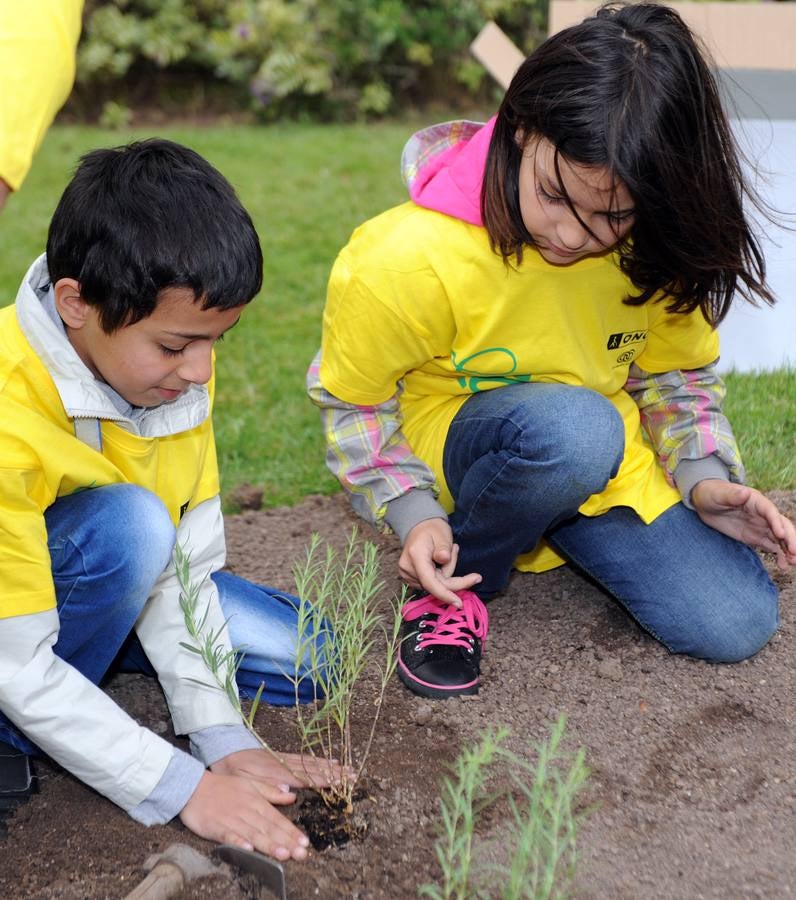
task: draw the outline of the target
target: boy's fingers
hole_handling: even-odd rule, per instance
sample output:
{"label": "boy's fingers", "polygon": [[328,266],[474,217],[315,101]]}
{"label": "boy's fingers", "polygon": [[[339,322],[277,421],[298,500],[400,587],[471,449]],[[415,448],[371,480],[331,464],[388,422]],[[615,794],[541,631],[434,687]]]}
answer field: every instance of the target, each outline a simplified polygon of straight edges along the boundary
{"label": "boy's fingers", "polygon": [[246,838],[242,835],[235,832],[229,832],[222,836],[219,842],[228,845],[238,847],[244,850],[250,851],[254,851],[254,845]]}
{"label": "boy's fingers", "polygon": [[286,759],[292,771],[298,776],[294,779],[297,783],[293,785],[297,787],[314,786],[325,786],[331,783],[338,782],[345,776],[351,779],[355,777],[355,773],[353,769],[342,767],[338,760],[315,759],[311,757],[290,754]]}
{"label": "boy's fingers", "polygon": [[268,802],[275,805],[289,805],[295,802],[297,798],[296,794],[290,791],[284,791],[279,788],[267,797]]}
{"label": "boy's fingers", "polygon": [[309,840],[298,828],[283,815],[267,804],[253,803],[240,812],[249,830],[248,838],[257,850],[283,860],[290,858],[305,859]]}
{"label": "boy's fingers", "polygon": [[287,792],[283,790],[282,786],[269,782],[258,779],[250,782],[262,799],[271,804],[285,805],[295,801],[296,795],[288,790]]}

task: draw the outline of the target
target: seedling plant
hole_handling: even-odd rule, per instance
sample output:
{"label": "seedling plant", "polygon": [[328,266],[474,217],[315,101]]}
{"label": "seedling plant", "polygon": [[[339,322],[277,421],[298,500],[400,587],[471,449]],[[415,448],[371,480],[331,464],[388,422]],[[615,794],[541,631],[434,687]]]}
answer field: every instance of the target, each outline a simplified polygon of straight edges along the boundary
{"label": "seedling plant", "polygon": [[[589,775],[582,749],[566,760],[560,747],[566,727],[563,715],[553,727],[547,741],[536,748],[536,763],[530,762],[502,747],[509,731],[504,728],[485,734],[479,745],[464,750],[454,764],[454,777],[444,780],[440,802],[442,826],[435,849],[442,873],[441,884],[423,884],[419,893],[434,900],[465,900],[499,896],[505,900],[550,900],[564,897],[575,871],[577,824],[584,814],[575,812],[574,803]],[[474,877],[473,842],[479,814],[505,796],[510,812],[506,831],[509,846],[505,864],[478,864],[479,878]],[[491,770],[501,762],[509,772],[509,784],[501,791],[490,794],[486,787]]]}
{"label": "seedling plant", "polygon": [[[286,674],[295,687],[297,726],[302,752],[327,761],[340,772],[340,780],[325,788],[310,783],[329,807],[351,815],[356,785],[361,778],[372,745],[386,688],[396,666],[400,627],[400,599],[392,598],[385,613],[379,598],[384,586],[379,574],[378,550],[374,544],[360,541],[354,529],[341,555],[328,545],[323,550],[320,536],[313,534],[304,558],[293,568],[299,599],[294,672]],[[264,685],[260,688],[246,711],[240,699],[235,676],[245,655],[237,649],[227,649],[221,641],[221,630],[207,627],[207,610],[200,610],[201,581],[191,571],[190,558],[179,544],[175,549],[175,567],[181,590],[180,605],[192,643],[182,642],[182,646],[202,657],[215,687],[224,692],[260,745],[284,765],[281,756],[256,732],[255,719]],[[366,709],[371,721],[361,747],[354,734],[352,718],[355,706]],[[368,703],[359,703],[365,673],[375,672],[375,697]],[[300,690],[305,681],[312,685],[312,701],[304,706],[299,702]],[[294,773],[308,781],[306,773]]]}
{"label": "seedling plant", "polygon": [[[385,587],[379,576],[378,550],[373,543],[359,541],[354,529],[343,552],[339,555],[329,544],[323,551],[320,536],[313,535],[304,560],[293,569],[300,602],[298,620],[298,643],[294,676],[298,725],[303,752],[326,759],[338,759],[342,764],[342,779],[321,793],[328,805],[349,814],[353,808],[354,793],[370,752],[387,686],[396,668],[401,625],[400,608],[403,598],[393,598],[387,615],[379,607],[379,597]],[[367,711],[370,723],[364,743],[357,748],[353,728],[354,710],[362,694],[362,682],[369,669],[376,681],[375,694]],[[313,685],[314,701],[305,707],[298,704],[299,685],[309,677]]]}

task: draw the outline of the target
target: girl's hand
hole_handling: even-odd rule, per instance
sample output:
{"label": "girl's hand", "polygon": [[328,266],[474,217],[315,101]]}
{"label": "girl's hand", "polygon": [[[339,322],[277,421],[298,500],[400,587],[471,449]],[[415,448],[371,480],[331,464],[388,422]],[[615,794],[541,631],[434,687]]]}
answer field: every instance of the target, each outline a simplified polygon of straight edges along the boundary
{"label": "girl's hand", "polygon": [[192,796],[181,812],[180,819],[194,833],[204,838],[250,850],[256,850],[279,860],[295,859],[302,860],[307,857],[308,838],[288,819],[276,810],[272,804],[285,804],[293,801],[295,796],[276,787],[250,778],[218,774],[209,771],[204,774]]}
{"label": "girl's hand", "polygon": [[414,590],[421,589],[444,602],[461,609],[461,599],[453,592],[468,589],[481,582],[482,578],[477,572],[453,578],[458,556],[458,545],[453,543],[452,532],[446,520],[441,518],[432,518],[420,522],[412,528],[406,538],[399,561],[399,571],[402,578]]}
{"label": "girl's hand", "polygon": [[256,780],[279,788],[286,796],[285,802],[291,802],[296,799],[289,789],[309,787],[316,789],[340,782],[344,774],[350,779],[355,778],[355,773],[348,770],[344,772],[337,762],[295,754],[281,753],[277,756],[264,749],[251,749],[233,753],[219,760],[210,767],[211,771],[216,774],[237,776]]}
{"label": "girl's hand", "polygon": [[779,512],[774,503],[758,491],[750,487],[716,479],[707,479],[698,483],[691,492],[691,500],[701,519],[716,530],[758,549],[776,554],[778,567],[783,570],[796,563],[796,529],[791,521]]}

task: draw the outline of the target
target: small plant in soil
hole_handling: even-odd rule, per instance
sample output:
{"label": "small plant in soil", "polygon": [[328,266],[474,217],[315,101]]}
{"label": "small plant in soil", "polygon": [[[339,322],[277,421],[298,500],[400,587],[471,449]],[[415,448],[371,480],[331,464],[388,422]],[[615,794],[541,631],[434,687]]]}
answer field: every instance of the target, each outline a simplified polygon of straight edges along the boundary
{"label": "small plant in soil", "polygon": [[[305,800],[298,818],[316,850],[341,845],[364,832],[366,823],[354,814],[354,801],[359,798],[357,790],[373,741],[387,685],[396,667],[399,641],[401,600],[393,597],[386,612],[378,599],[383,589],[376,545],[359,541],[354,529],[342,555],[329,546],[322,550],[320,537],[313,534],[304,559],[293,568],[299,598],[295,671],[285,675],[295,684],[297,724],[302,753],[341,764],[341,779],[328,787],[316,787],[321,805]],[[180,602],[188,631],[194,643],[182,645],[203,658],[217,688],[224,691],[259,744],[281,762],[281,757],[259,735],[253,725],[263,689],[262,684],[246,713],[239,697],[235,676],[244,656],[239,650],[226,650],[219,642],[220,632],[207,628],[206,615],[199,608],[200,583],[192,579],[190,559],[179,545],[175,548],[175,564],[181,591]],[[365,711],[365,738],[361,743],[356,740],[353,718],[355,708]],[[300,687],[308,678],[313,687],[313,698],[309,704],[299,704]],[[375,693],[375,698],[362,699],[365,673]]]}
{"label": "small plant in soil", "polygon": [[[344,551],[339,555],[329,544],[323,550],[320,536],[313,535],[304,559],[293,570],[299,598],[298,641],[294,679],[297,699],[300,684],[309,677],[314,687],[314,701],[306,706],[295,705],[303,753],[342,763],[342,777],[337,783],[319,790],[325,809],[303,809],[300,819],[317,850],[330,844],[338,845],[364,830],[354,814],[356,791],[370,752],[387,686],[395,670],[400,640],[400,600],[393,597],[386,613],[378,600],[385,585],[381,582],[377,547],[369,542],[360,542],[354,529]],[[365,712],[364,740],[355,740],[354,711]],[[364,684],[369,684],[375,697],[364,700]]]}
{"label": "small plant in soil", "polygon": [[248,712],[244,710],[237,687],[236,675],[245,655],[236,649],[227,650],[220,641],[221,629],[214,630],[207,627],[208,610],[200,611],[199,604],[202,584],[207,575],[198,580],[192,574],[190,555],[186,553],[180,544],[176,544],[174,552],[175,573],[180,587],[179,602],[187,630],[194,643],[180,642],[181,646],[201,657],[213,679],[213,683],[190,679],[206,687],[212,687],[224,692],[248,729],[265,750],[273,754],[275,758],[285,765],[278,753],[267,744],[254,728],[254,721],[264,686],[262,682],[251,703]]}
{"label": "small plant in soil", "polygon": [[[575,812],[574,801],[589,776],[582,750],[567,759],[560,750],[565,728],[563,715],[553,727],[547,742],[538,747],[535,765],[502,747],[509,731],[505,727],[486,734],[478,746],[464,749],[454,764],[454,777],[443,782],[440,804],[442,819],[441,833],[435,849],[442,872],[441,884],[423,884],[419,893],[435,900],[465,900],[499,896],[505,900],[545,900],[564,897],[575,871],[577,825],[584,814]],[[506,800],[509,810],[505,826],[501,831],[506,843],[505,863],[480,863],[475,867],[473,844],[480,815],[500,802]],[[503,763],[509,774],[508,784],[502,790],[489,794],[486,785],[497,763]]]}

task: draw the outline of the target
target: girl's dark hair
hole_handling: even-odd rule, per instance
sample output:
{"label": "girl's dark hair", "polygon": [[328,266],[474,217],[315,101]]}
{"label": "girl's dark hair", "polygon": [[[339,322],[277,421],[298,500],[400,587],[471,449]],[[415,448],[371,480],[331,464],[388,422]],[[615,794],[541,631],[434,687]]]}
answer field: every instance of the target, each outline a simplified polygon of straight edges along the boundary
{"label": "girl's dark hair", "polygon": [[51,221],[46,248],[48,270],[53,283],[66,276],[78,280],[83,299],[97,309],[101,327],[108,333],[146,318],[154,311],[161,290],[172,287],[188,287],[205,308],[229,309],[249,302],[261,289],[263,260],[259,240],[252,222],[227,180],[195,151],[167,140],[151,139],[112,149],[98,149],[83,156],[74,176],[64,192]]}
{"label": "girl's dark hair", "polygon": [[635,224],[617,249],[621,267],[639,292],[625,301],[638,306],[663,291],[669,311],[690,312],[700,307],[708,322],[717,325],[728,312],[736,290],[749,301],[775,302],[765,282],[765,260],[744,212],[745,198],[759,209],[765,208],[744,179],[737,147],[704,52],[677,12],[664,6],[649,4],[609,4],[580,24],[554,34],[526,59],[515,75],[500,107],[488,155],[481,198],[482,216],[493,248],[508,261],[514,255],[521,261],[523,245],[534,243],[523,223],[519,203],[518,176],[523,149],[515,139],[519,131],[525,143],[537,135],[549,140],[560,154],[575,163],[606,168],[629,190],[635,205]]}

